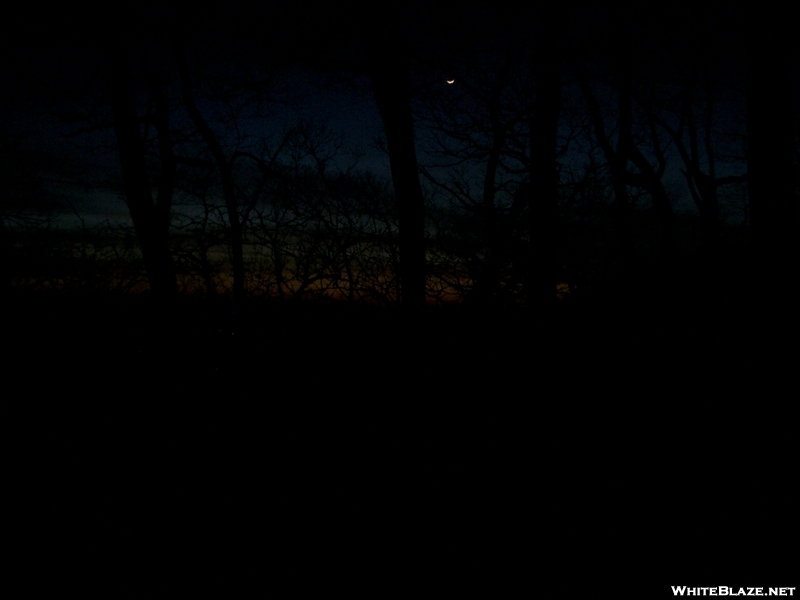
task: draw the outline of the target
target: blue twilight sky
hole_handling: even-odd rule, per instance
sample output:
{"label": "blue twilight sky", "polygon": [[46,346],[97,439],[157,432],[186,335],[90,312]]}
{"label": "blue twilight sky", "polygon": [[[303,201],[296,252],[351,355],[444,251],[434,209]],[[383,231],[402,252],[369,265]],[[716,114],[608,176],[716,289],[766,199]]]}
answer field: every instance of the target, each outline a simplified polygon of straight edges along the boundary
{"label": "blue twilight sky", "polygon": [[[97,110],[98,73],[89,66],[101,59],[103,33],[96,19],[90,21],[70,7],[63,6],[42,16],[32,9],[24,16],[9,21],[10,34],[3,42],[4,56],[12,57],[1,65],[6,94],[0,109],[0,126],[7,138],[20,136],[23,147],[35,154],[49,154],[48,165],[37,166],[48,186],[89,220],[127,220],[127,209],[119,193],[103,189],[103,182],[114,178],[119,170],[112,131],[108,127],[65,138],[63,134],[87,127],[85,123],[64,121],[64,111],[56,107],[61,103],[88,115]],[[359,167],[389,178],[388,159],[376,146],[375,139],[382,137],[382,124],[365,76],[331,86],[326,76],[296,64],[282,71],[291,98],[271,103],[266,114],[243,127],[255,138],[275,137],[301,120],[327,124],[334,134],[343,135],[342,166],[348,164],[351,150],[360,152]],[[324,55],[334,61],[337,45],[323,39],[327,29],[334,31],[330,39],[336,40],[336,12],[326,11],[328,22],[312,24],[312,13],[305,16],[310,20],[302,35],[308,55]],[[206,30],[195,35],[201,42],[197,51],[212,50],[218,45],[231,42],[225,19],[241,26],[233,9],[202,22]],[[670,158],[666,182],[678,212],[694,210],[680,171],[681,163],[673,149],[666,148]],[[242,37],[261,31],[265,40],[265,56],[281,52],[280,28],[291,30],[278,17],[251,24]],[[430,133],[418,119],[417,138],[420,163],[429,162]],[[435,9],[426,14],[428,32],[446,31],[436,27],[455,21],[437,22]],[[417,63],[417,76],[439,82],[444,94],[449,88],[440,74],[431,76]],[[475,40],[452,31],[452,26],[445,29],[455,44],[472,45]],[[484,65],[456,52],[452,64],[471,65],[478,69]],[[290,10],[279,3],[267,3],[265,11],[280,15]],[[457,72],[453,93],[463,81],[470,81],[474,72]],[[735,129],[736,124],[724,123],[734,117],[719,118],[720,129]],[[479,179],[482,167],[479,160],[468,169]],[[726,169],[737,173],[737,164],[720,164],[719,175]],[[348,28],[338,32],[341,43],[347,43]],[[155,24],[155,17],[134,13],[147,22]],[[67,170],[50,168],[62,161],[69,165]],[[213,114],[212,106],[200,106],[208,114]],[[569,136],[568,124],[563,125],[563,136]],[[81,182],[75,185],[64,184],[63,179]],[[742,112],[740,106],[730,109],[732,114]],[[270,36],[278,40],[270,46]],[[608,105],[613,107],[613,98],[608,98]]]}

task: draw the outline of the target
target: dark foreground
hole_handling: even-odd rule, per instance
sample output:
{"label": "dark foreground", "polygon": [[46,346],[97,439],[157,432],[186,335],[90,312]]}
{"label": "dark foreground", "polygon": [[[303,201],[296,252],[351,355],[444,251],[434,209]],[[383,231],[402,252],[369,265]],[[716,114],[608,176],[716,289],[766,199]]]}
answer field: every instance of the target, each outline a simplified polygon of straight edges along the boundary
{"label": "dark foreground", "polygon": [[653,302],[616,308],[562,304],[545,316],[512,309],[488,313],[453,307],[410,317],[384,310],[333,306],[249,306],[235,314],[227,303],[185,301],[165,313],[144,299],[30,297],[10,302],[4,327],[4,426],[10,565],[33,598],[72,589],[82,597],[256,597],[290,580],[298,591],[330,581],[330,589],[369,590],[368,580],[377,575],[386,588],[420,575],[434,575],[449,591],[499,571],[493,585],[505,585],[519,577],[545,584],[608,581],[621,596],[634,589],[665,597],[664,585],[717,578],[710,585],[735,585],[720,578],[766,568],[764,585],[793,585],[794,561],[780,542],[793,531],[796,424],[796,353],[786,341],[795,329],[789,317],[733,303],[716,311]]}

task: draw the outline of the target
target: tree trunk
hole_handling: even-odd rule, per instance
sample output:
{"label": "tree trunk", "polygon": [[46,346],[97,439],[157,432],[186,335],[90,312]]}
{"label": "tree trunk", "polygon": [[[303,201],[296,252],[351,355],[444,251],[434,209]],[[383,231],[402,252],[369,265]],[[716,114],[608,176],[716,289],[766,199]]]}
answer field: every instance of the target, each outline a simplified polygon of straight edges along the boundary
{"label": "tree trunk", "polygon": [[558,139],[558,127],[561,104],[562,78],[562,68],[556,26],[548,27],[546,20],[538,31],[535,45],[534,72],[536,91],[535,110],[531,128],[531,195],[528,215],[531,241],[526,282],[529,300],[536,306],[545,307],[555,301],[557,278],[557,244],[560,237],[560,220],[558,200],[558,166],[557,161]]}
{"label": "tree trunk", "polygon": [[418,308],[424,305],[426,297],[426,256],[424,230],[425,220],[424,200],[419,178],[414,136],[414,126],[411,110],[410,73],[403,43],[398,34],[390,34],[373,40],[371,58],[370,73],[374,95],[385,128],[393,184],[398,205],[401,301],[405,308]]}
{"label": "tree trunk", "polygon": [[140,134],[135,101],[135,91],[123,52],[120,48],[107,48],[105,68],[108,101],[111,107],[115,132],[118,143],[125,195],[138,240],[140,245],[151,290],[158,296],[171,296],[177,293],[176,279],[168,240],[169,210],[162,210],[154,204],[145,156],[144,144]]}
{"label": "tree trunk", "polygon": [[489,119],[491,124],[493,140],[488,156],[483,185],[482,219],[486,251],[484,262],[474,281],[471,293],[478,305],[489,307],[497,303],[497,294],[500,290],[501,277],[512,232],[502,230],[495,203],[497,174],[505,144],[507,132],[506,125],[500,120],[500,98],[507,81],[508,71],[508,63],[502,69],[492,92],[489,104]]}
{"label": "tree trunk", "polygon": [[245,299],[246,294],[244,284],[245,274],[243,244],[243,226],[239,215],[236,197],[232,162],[228,160],[217,137],[200,112],[195,102],[190,80],[188,65],[183,51],[177,44],[173,44],[180,77],[180,86],[185,108],[190,118],[200,133],[209,149],[220,172],[223,195],[229,222],[229,235],[232,259],[233,281],[233,295],[235,304],[240,305]]}
{"label": "tree trunk", "polygon": [[748,35],[747,96],[748,168],[749,204],[754,246],[754,260],[752,278],[755,297],[763,299],[767,304],[760,308],[780,308],[775,314],[787,314],[794,311],[790,307],[797,278],[795,271],[797,244],[794,238],[797,217],[796,209],[794,173],[794,128],[793,85],[794,69],[792,35],[786,20],[780,24],[777,19],[756,12],[750,20]]}
{"label": "tree trunk", "polygon": [[603,117],[597,100],[589,84],[583,65],[575,61],[574,67],[590,115],[597,140],[608,163],[614,195],[614,203],[617,228],[616,242],[618,259],[630,257],[632,245],[632,209],[626,181],[628,158],[628,148],[630,144],[632,111],[630,102],[631,98],[623,89],[619,95],[619,132],[615,149],[612,145],[611,140],[605,130]]}
{"label": "tree trunk", "polygon": [[793,167],[793,131],[792,66],[787,45],[775,40],[775,35],[765,37],[754,32],[760,47],[751,49],[749,60],[747,87],[748,173],[751,218],[755,241],[765,260],[770,261],[769,253],[780,252],[781,246],[787,241],[795,218]]}

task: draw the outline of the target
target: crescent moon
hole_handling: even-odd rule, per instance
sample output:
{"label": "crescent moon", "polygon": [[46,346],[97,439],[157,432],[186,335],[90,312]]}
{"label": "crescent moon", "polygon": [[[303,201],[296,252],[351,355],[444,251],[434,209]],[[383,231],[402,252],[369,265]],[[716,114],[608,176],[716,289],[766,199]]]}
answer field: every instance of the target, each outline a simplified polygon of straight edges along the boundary
{"label": "crescent moon", "polygon": [[446,82],[448,84],[453,84],[455,80],[453,79],[447,79]]}

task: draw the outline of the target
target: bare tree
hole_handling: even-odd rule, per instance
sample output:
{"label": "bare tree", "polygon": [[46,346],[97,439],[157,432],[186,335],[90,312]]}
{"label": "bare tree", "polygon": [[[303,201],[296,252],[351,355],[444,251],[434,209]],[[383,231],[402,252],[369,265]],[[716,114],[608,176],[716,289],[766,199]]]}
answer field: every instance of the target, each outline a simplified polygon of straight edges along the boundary
{"label": "bare tree", "polygon": [[714,139],[715,89],[707,78],[704,85],[705,99],[701,107],[702,121],[698,124],[695,105],[695,91],[698,86],[694,81],[687,82],[680,101],[679,116],[679,123],[676,129],[667,119],[656,115],[651,104],[647,103],[645,107],[651,120],[655,122],[668,133],[683,162],[684,166],[681,171],[685,179],[693,201],[699,212],[702,229],[707,249],[712,250],[717,247],[720,235],[720,213],[719,188],[729,184],[742,183],[747,179],[746,174],[722,176],[717,175],[717,152]]}
{"label": "bare tree", "polygon": [[253,189],[252,217],[247,225],[252,235],[252,250],[266,266],[257,269],[270,279],[260,282],[258,287],[272,291],[278,298],[331,297],[357,302],[363,301],[396,302],[400,297],[394,287],[397,281],[396,246],[393,240],[398,227],[388,201],[389,194],[385,182],[355,169],[355,163],[344,170],[335,164],[340,157],[340,143],[322,127],[305,122],[292,130],[284,139],[283,152],[266,157],[248,154],[253,164],[271,173],[263,186],[256,184]]}
{"label": "bare tree", "polygon": [[225,154],[220,140],[201,113],[196,104],[187,60],[184,49],[174,42],[173,49],[180,80],[180,88],[184,107],[208,148],[220,174],[223,197],[227,212],[233,274],[233,293],[234,301],[239,304],[245,300],[245,272],[243,242],[243,231],[236,191],[233,168],[233,160]]}
{"label": "bare tree", "polygon": [[398,206],[399,224],[400,282],[403,305],[414,310],[424,305],[426,293],[425,207],[418,171],[413,120],[411,109],[411,84],[406,43],[402,33],[393,24],[379,26],[371,32],[369,73],[376,102],[382,118],[388,146],[392,179]]}
{"label": "bare tree", "polygon": [[[794,101],[794,84],[796,77],[796,48],[790,20],[758,9],[747,12],[748,20],[745,31],[747,103],[747,139],[749,203],[756,259],[753,279],[759,291],[770,290],[770,306],[778,306],[780,310],[775,313],[783,320],[795,301],[798,285],[795,273],[797,257],[797,207],[795,173],[795,150],[794,129],[796,119]],[[773,290],[775,281],[784,281],[777,290]]]}
{"label": "bare tree", "polygon": [[154,201],[151,190],[151,183],[136,105],[136,90],[132,81],[128,63],[123,49],[115,43],[106,49],[105,59],[106,93],[112,112],[114,130],[117,138],[125,195],[140,245],[151,288],[159,296],[170,296],[176,293],[176,281],[168,239],[173,186],[176,165],[170,136],[167,110],[168,105],[162,96],[156,95],[155,100],[157,106],[155,121],[159,137],[159,149],[162,160],[162,169],[158,184],[158,194]]}
{"label": "bare tree", "polygon": [[562,53],[560,45],[565,29],[558,14],[551,13],[548,20],[543,10],[536,20],[533,65],[533,77],[536,87],[536,97],[530,130],[530,159],[531,205],[528,212],[531,243],[526,283],[529,298],[534,305],[546,307],[554,301],[557,281],[557,246],[561,233],[559,208],[558,153],[558,136],[562,89]]}

